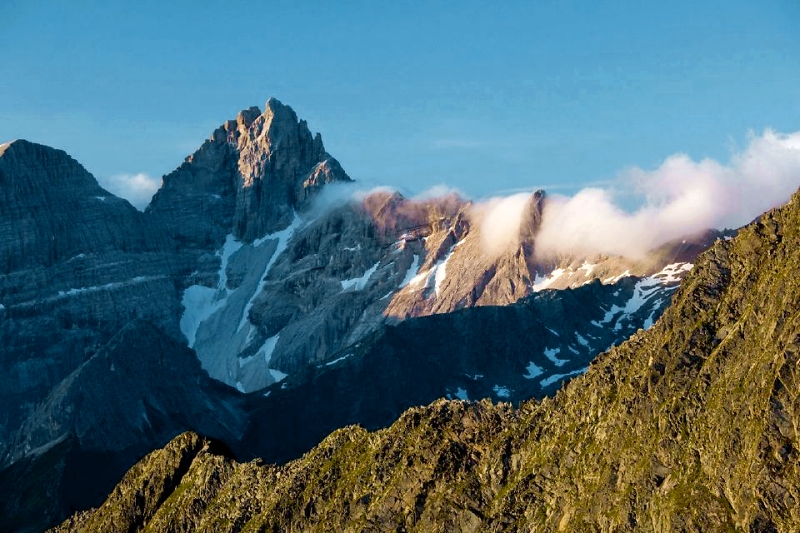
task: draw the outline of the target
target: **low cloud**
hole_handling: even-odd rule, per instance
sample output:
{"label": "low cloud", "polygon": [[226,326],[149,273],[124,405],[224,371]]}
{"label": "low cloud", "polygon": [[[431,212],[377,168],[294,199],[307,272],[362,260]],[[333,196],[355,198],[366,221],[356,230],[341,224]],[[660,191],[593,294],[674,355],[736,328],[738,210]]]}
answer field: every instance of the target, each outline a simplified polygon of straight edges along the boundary
{"label": "low cloud", "polygon": [[519,238],[519,231],[531,194],[526,192],[504,197],[492,198],[475,205],[472,210],[473,214],[480,222],[482,246],[485,252],[492,256],[497,256],[510,247],[518,244]]}
{"label": "low cloud", "polygon": [[[800,132],[786,135],[767,130],[760,135],[750,135],[746,148],[733,154],[726,165],[708,158],[698,162],[683,154],[672,155],[653,171],[635,168],[624,171],[617,182],[619,188],[633,192],[638,200],[639,207],[631,211],[622,208],[616,200],[613,188],[587,188],[570,197],[549,194],[544,207],[542,226],[535,242],[538,256],[611,254],[638,257],[660,244],[711,228],[734,228],[746,224],[765,211],[786,202],[800,184]],[[507,244],[511,235],[516,236],[525,202],[515,195],[502,200],[491,200],[482,227],[490,242]],[[496,251],[497,244],[487,250]]]}
{"label": "low cloud", "polygon": [[148,205],[153,195],[159,188],[161,184],[161,180],[152,177],[144,173],[136,174],[117,174],[109,177],[101,182],[102,186],[114,194],[127,200],[137,209],[142,210]]}

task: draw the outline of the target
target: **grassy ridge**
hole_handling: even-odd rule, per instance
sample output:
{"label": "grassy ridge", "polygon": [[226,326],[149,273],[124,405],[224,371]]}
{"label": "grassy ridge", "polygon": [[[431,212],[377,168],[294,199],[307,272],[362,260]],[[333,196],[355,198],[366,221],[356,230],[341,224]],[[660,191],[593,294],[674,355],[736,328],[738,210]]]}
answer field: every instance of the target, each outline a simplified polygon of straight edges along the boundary
{"label": "grassy ridge", "polygon": [[[281,467],[256,463],[239,464],[214,449],[213,443],[187,433],[162,450],[153,453],[132,469],[101,508],[75,517],[61,526],[62,531],[579,531],[800,531],[800,472],[798,464],[800,321],[800,200],[797,196],[786,206],[766,214],[729,241],[720,241],[700,258],[658,324],[597,358],[585,375],[570,382],[555,398],[523,404],[516,410],[507,405],[439,401],[427,407],[410,409],[387,430],[370,433],[354,426],[338,430],[302,458]],[[175,454],[187,458],[188,469],[176,468]],[[173,487],[163,480],[179,479]]]}

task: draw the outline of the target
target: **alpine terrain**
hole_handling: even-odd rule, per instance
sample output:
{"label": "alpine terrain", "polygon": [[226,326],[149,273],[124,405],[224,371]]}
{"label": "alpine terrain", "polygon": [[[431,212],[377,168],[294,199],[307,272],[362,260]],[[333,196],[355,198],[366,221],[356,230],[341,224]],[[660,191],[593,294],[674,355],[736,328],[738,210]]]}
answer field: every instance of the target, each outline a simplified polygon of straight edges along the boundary
{"label": "alpine terrain", "polygon": [[[37,531],[61,521],[73,512],[100,504],[126,470],[147,453],[189,429],[205,437],[183,436],[168,448],[182,470],[205,450],[233,472],[236,468],[226,457],[283,462],[299,458],[335,430],[355,423],[372,430],[390,426],[406,409],[442,398],[514,402],[554,395],[564,381],[582,374],[597,354],[654,325],[699,254],[722,235],[713,231],[664,244],[639,257],[543,253],[536,242],[549,199],[543,190],[525,196],[512,211],[514,224],[499,234],[492,226],[498,207],[491,202],[474,202],[452,194],[421,200],[388,190],[361,191],[294,110],[272,98],[262,110],[250,107],[217,130],[163,182],[144,213],[103,189],[89,172],[63,151],[19,139],[0,146],[0,406],[0,530]],[[442,403],[435,409],[502,417],[504,425],[532,410],[477,404]],[[347,430],[333,438],[362,443],[376,439],[358,430]],[[169,473],[165,491],[186,472]],[[423,419],[434,411],[416,410]]]}
{"label": "alpine terrain", "polygon": [[165,447],[150,454],[129,471],[100,508],[71,516],[56,531],[747,531],[800,531],[800,472],[798,458],[800,327],[800,192],[785,206],[767,213],[728,240],[719,240],[699,258],[656,325],[597,357],[583,375],[572,380],[553,397],[523,402],[517,409],[506,403],[441,400],[408,410],[389,428],[370,433],[355,425],[339,429],[299,459],[278,467],[259,461],[237,463],[223,445],[190,432],[180,435]]}

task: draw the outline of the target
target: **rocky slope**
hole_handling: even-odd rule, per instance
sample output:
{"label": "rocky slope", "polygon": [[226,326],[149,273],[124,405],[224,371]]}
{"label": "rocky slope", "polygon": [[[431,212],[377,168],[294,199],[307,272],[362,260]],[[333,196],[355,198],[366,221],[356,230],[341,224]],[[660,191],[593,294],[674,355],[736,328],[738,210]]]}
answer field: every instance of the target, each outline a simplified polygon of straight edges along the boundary
{"label": "rocky slope", "polygon": [[[590,283],[574,290],[542,291],[509,306],[485,306],[408,320],[381,328],[328,363],[310,366],[259,393],[246,396],[206,378],[193,354],[148,323],[134,322],[57,387],[12,436],[11,448],[17,455],[0,476],[0,512],[10,523],[28,525],[30,532],[41,529],[69,511],[99,504],[125,470],[147,450],[161,445],[187,427],[223,439],[241,458],[260,457],[273,461],[293,460],[314,446],[331,431],[354,422],[373,429],[389,425],[408,407],[427,403],[439,397],[491,397],[499,401],[516,401],[553,394],[563,380],[581,373],[595,354],[630,334],[661,309],[668,297],[657,290],[646,300],[638,301],[649,283],[659,288],[658,280],[622,279],[615,284]],[[45,484],[57,492],[43,501],[40,490]],[[624,311],[631,301],[639,302],[641,308]],[[84,467],[92,462],[103,465],[102,469]],[[27,481],[22,486],[15,481],[20,475]]]}
{"label": "rocky slope", "polygon": [[174,254],[174,244],[161,237],[162,233],[127,202],[103,190],[88,172],[64,152],[24,141],[16,141],[5,146],[0,155],[0,401],[3,406],[0,418],[0,457],[6,449],[11,430],[63,379],[132,319],[145,318],[174,336],[180,336],[180,331],[175,316],[180,314],[180,298],[175,279],[185,267],[179,254]]}
{"label": "rocky slope", "polygon": [[800,283],[800,195],[786,206],[766,214],[730,240],[720,240],[700,258],[655,326],[597,358],[583,376],[574,379],[551,400],[526,402],[516,410],[505,404],[440,401],[428,407],[411,409],[388,429],[371,434],[357,427],[342,428],[301,459],[281,466],[236,462],[198,436],[186,433],[133,468],[99,509],[74,516],[59,531],[232,531],[255,530],[310,531],[433,531],[604,530],[627,531],[796,531],[800,528],[798,451],[797,364],[800,353]]}
{"label": "rocky slope", "polygon": [[516,402],[554,394],[564,380],[582,373],[597,354],[632,334],[667,303],[669,297],[660,293],[628,315],[622,311],[646,282],[626,278],[610,286],[596,281],[573,290],[541,291],[507,306],[483,306],[405,320],[395,325],[383,326],[373,334],[338,353],[332,361],[312,366],[250,397],[251,425],[241,446],[254,456],[270,461],[284,461],[296,458],[322,440],[331,431],[354,423],[372,430],[388,426],[408,407],[427,404],[441,397],[468,399],[490,398],[496,401]]}
{"label": "rocky slope", "polygon": [[256,106],[240,112],[235,120],[228,121],[212,133],[209,139],[177,169],[163,178],[163,183],[146,210],[148,215],[161,220],[171,235],[186,247],[202,252],[219,248],[229,233],[238,241],[249,242],[285,228],[293,221],[294,212],[306,209],[311,199],[326,183],[351,181],[338,162],[325,151],[320,134],[313,136],[304,120],[299,120],[294,110],[271,97],[262,112]]}
{"label": "rocky slope", "polygon": [[[543,191],[530,195],[518,229],[499,250],[487,253],[480,206],[453,196],[422,201],[406,199],[395,193],[377,192],[326,210],[299,215],[288,228],[248,245],[231,237],[218,249],[219,271],[211,284],[196,284],[184,291],[182,330],[211,376],[247,392],[255,391],[311,365],[321,365],[336,358],[338,352],[358,342],[387,323],[478,306],[510,304],[541,290],[577,287],[597,279],[611,285],[623,278],[653,276],[670,266],[672,275],[662,278],[677,281],[690,266],[691,259],[719,235],[713,232],[666,245],[637,261],[618,257],[578,256],[544,260],[535,256],[536,233],[545,197]],[[663,302],[670,291],[669,283],[654,283],[646,293]]]}
{"label": "rocky slope", "polygon": [[193,352],[149,323],[134,319],[105,345],[58,385],[25,421],[21,429],[13,434],[9,449],[16,455],[8,457],[10,466],[0,472],[0,513],[3,517],[1,531],[42,530],[49,524],[76,509],[84,508],[103,496],[121,472],[129,467],[131,459],[147,452],[154,442],[165,442],[187,427],[195,427],[207,434],[216,435],[228,442],[239,442],[245,433],[247,422],[245,404],[236,392],[212,380],[202,370]]}
{"label": "rocky slope", "polygon": [[[252,107],[221,126],[163,184],[144,214],[102,189],[85,169],[63,152],[22,140],[0,146],[0,509],[10,522],[24,515],[46,521],[61,517],[72,508],[98,504],[114,479],[144,453],[189,428],[225,441],[242,457],[295,458],[337,426],[354,422],[377,428],[392,422],[405,408],[443,396],[517,401],[553,393],[561,380],[579,374],[595,354],[656,320],[696,254],[718,236],[711,233],[664,245],[637,262],[618,257],[540,257],[535,240],[547,198],[542,191],[527,196],[516,226],[501,235],[485,230],[490,208],[452,195],[420,201],[381,191],[331,201],[322,190],[351,180],[292,109],[271,98],[263,111]],[[37,488],[15,484],[21,470],[56,492],[43,508],[23,504]],[[79,491],[68,480],[88,461],[102,456],[106,469],[82,476]],[[299,416],[310,424],[295,430]]]}

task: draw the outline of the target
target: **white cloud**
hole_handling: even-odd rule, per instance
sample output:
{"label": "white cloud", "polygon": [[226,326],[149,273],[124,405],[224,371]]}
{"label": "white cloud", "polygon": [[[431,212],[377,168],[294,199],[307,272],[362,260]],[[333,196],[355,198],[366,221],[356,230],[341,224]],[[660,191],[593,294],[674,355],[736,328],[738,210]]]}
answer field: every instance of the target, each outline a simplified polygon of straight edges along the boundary
{"label": "white cloud", "polygon": [[531,195],[530,193],[519,193],[512,196],[493,198],[475,205],[472,210],[473,214],[480,221],[482,246],[485,252],[492,256],[498,255],[511,246],[518,244],[520,228],[525,210]]}
{"label": "white cloud", "polygon": [[101,185],[114,194],[127,200],[139,210],[143,210],[149,203],[153,195],[161,185],[161,180],[152,177],[144,173],[136,174],[116,174],[101,180]]}
{"label": "white cloud", "polygon": [[[734,228],[746,224],[765,211],[786,201],[800,185],[800,132],[785,135],[766,129],[761,135],[750,134],[746,148],[732,155],[727,165],[708,158],[697,162],[683,154],[672,155],[654,170],[631,168],[620,175],[617,185],[638,197],[640,207],[632,211],[624,210],[615,200],[613,188],[592,187],[583,189],[573,196],[548,195],[544,205],[542,225],[536,239],[537,255],[541,258],[562,255],[584,255],[605,254],[638,257],[660,244],[712,228]],[[517,194],[506,198],[492,199],[476,207],[477,211],[483,213],[482,231],[487,252],[496,253],[514,242],[517,237],[528,194]]]}

